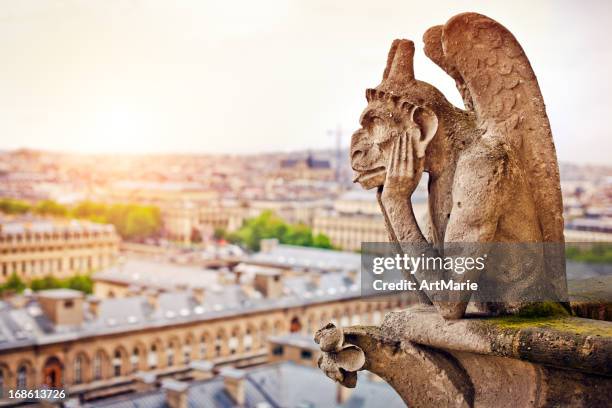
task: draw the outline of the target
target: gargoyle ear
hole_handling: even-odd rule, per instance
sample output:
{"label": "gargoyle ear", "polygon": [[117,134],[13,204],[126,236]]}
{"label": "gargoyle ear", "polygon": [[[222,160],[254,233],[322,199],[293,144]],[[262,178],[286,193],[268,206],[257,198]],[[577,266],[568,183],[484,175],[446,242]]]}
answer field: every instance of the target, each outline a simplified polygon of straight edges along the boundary
{"label": "gargoyle ear", "polygon": [[417,106],[415,106],[411,113],[411,121],[416,124],[420,131],[420,137],[413,140],[418,159],[424,157],[426,148],[435,135],[438,128],[438,120],[436,114],[428,108]]}

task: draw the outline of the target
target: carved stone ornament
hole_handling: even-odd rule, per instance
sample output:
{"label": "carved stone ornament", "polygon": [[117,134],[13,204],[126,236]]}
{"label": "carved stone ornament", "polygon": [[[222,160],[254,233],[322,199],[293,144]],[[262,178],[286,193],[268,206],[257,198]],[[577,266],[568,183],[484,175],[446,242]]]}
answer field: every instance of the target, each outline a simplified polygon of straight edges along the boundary
{"label": "carved stone ornament", "polygon": [[323,370],[328,377],[345,386],[351,388],[355,387],[357,379],[357,371],[363,368],[365,361],[365,356],[362,350],[358,346],[345,343],[344,334],[341,328],[337,328],[334,324],[330,323],[316,332],[315,339],[316,343],[320,345],[322,353],[317,365]]}
{"label": "carved stone ornament", "polygon": [[[473,12],[453,16],[445,25],[432,27],[424,34],[425,54],[454,79],[464,101],[464,108],[454,107],[435,87],[415,79],[413,68],[414,44],[408,40],[394,40],[380,86],[366,91],[367,106],[360,119],[361,128],[352,135],[350,157],[357,184],[375,190],[390,238],[401,251],[404,243],[421,244],[438,252],[448,243],[543,243],[564,244],[561,194],[558,167],[551,131],[539,86],[525,53],[513,35],[496,21]],[[439,302],[434,293],[420,292],[418,306],[387,314],[381,326],[342,327],[329,324],[316,333],[315,339],[323,351],[318,365],[328,376],[346,386],[355,388],[358,370],[369,370],[388,382],[410,407],[498,407],[609,406],[612,389],[612,323],[571,317],[551,318],[542,325],[522,324],[500,318],[463,318],[472,293],[461,293],[456,302]],[[544,267],[529,272],[528,280],[510,268],[499,283],[520,296],[533,279],[544,279],[557,273],[559,301],[567,294],[564,264],[541,263]],[[410,199],[423,173],[428,172],[429,227],[422,233],[415,219]],[[502,314],[516,311],[515,305],[503,304],[494,311]],[[433,277],[417,271],[415,280]],[[469,279],[488,279],[485,273]],[[485,303],[482,312],[492,313]]]}
{"label": "carved stone ornament", "polygon": [[[352,135],[350,154],[351,165],[355,173],[354,181],[366,189],[375,189],[391,243],[428,245],[440,252],[446,243],[543,243],[560,245],[546,247],[540,259],[552,259],[549,248],[562,249],[564,241],[561,188],[556,153],[543,99],[534,72],[520,44],[506,28],[488,17],[474,13],[464,13],[451,18],[445,25],[432,27],[424,34],[425,54],[454,79],[464,103],[463,109],[452,105],[437,88],[415,78],[413,67],[414,43],[405,39],[393,41],[381,84],[366,91],[367,106],[360,118],[361,128]],[[564,301],[567,293],[564,262],[547,262],[543,268],[533,268],[527,280],[518,266],[503,272],[503,283],[497,270],[486,270],[454,277],[461,281],[485,281],[492,287],[498,286],[514,299],[524,299],[535,281],[549,284],[552,301]],[[421,303],[434,305],[443,316],[454,319],[463,317],[472,293],[465,290],[450,302],[437,302],[432,292],[419,292]],[[416,222],[410,198],[424,173],[428,173],[429,226],[423,232]],[[514,313],[523,304],[489,305],[482,301],[478,307],[485,313]],[[417,271],[407,278],[419,280],[448,277],[450,271]],[[475,258],[479,255],[467,249],[454,255]]]}

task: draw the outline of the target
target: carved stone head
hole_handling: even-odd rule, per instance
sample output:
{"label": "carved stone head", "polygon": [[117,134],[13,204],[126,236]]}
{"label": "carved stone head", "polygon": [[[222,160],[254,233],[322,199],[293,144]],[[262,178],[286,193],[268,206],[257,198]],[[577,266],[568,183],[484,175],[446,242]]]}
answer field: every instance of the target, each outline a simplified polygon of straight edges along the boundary
{"label": "carved stone head", "polygon": [[414,43],[408,40],[395,40],[390,51],[382,83],[376,88],[366,90],[367,106],[360,118],[361,128],[352,135],[350,155],[351,165],[355,173],[354,182],[359,182],[365,190],[382,186],[385,180],[387,167],[393,142],[400,134],[407,133],[415,143],[415,153],[420,158],[424,157],[428,145],[437,133],[438,127],[438,117],[436,106],[449,104],[442,94],[429,84],[415,80],[413,69]]}

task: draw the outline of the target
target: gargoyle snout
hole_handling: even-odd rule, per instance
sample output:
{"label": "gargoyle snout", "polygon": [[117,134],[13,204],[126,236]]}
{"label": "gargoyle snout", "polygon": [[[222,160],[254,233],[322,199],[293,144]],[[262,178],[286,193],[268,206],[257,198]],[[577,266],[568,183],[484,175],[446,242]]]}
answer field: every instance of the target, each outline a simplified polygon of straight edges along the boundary
{"label": "gargoyle snout", "polygon": [[351,165],[352,169],[356,171],[361,171],[366,170],[365,164],[366,166],[365,160],[367,153],[368,149],[371,148],[371,143],[366,142],[367,136],[366,132],[362,128],[352,134],[351,141],[350,155]]}

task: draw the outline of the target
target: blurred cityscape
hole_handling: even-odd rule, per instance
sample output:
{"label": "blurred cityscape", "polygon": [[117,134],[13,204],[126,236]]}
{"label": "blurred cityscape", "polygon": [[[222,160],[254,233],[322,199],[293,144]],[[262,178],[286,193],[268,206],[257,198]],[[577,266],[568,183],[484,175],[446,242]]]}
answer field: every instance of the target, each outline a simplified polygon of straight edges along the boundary
{"label": "blurred cityscape", "polygon": [[[361,375],[355,391],[336,386],[315,367],[319,352],[312,338],[316,330],[331,321],[341,325],[380,323],[385,312],[405,307],[412,299],[402,297],[362,300],[359,289],[360,243],[388,240],[373,191],[360,191],[352,185],[347,152],[343,149],[245,155],[102,155],[72,154],[22,149],[0,153],[0,402],[9,405],[8,390],[67,389],[69,406],[172,406],[327,407],[404,406],[390,386],[371,375]],[[610,242],[612,237],[612,167],[561,164],[567,242]],[[427,215],[425,179],[412,198],[417,217],[423,221]]]}

